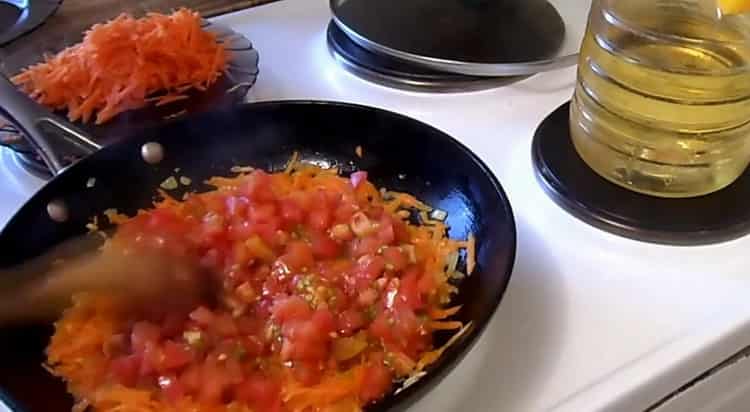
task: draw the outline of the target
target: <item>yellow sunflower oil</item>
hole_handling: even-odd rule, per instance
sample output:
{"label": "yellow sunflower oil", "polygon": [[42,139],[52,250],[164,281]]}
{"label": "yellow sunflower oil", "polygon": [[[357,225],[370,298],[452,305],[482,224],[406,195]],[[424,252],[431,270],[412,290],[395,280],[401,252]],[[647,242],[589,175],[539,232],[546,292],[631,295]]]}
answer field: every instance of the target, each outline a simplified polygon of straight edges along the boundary
{"label": "yellow sunflower oil", "polygon": [[570,112],[571,136],[577,152],[592,169],[611,182],[641,193],[663,197],[694,197],[717,191],[735,181],[747,167],[750,160],[750,22],[746,15],[720,16],[702,0],[594,0],[579,62],[577,84]]}

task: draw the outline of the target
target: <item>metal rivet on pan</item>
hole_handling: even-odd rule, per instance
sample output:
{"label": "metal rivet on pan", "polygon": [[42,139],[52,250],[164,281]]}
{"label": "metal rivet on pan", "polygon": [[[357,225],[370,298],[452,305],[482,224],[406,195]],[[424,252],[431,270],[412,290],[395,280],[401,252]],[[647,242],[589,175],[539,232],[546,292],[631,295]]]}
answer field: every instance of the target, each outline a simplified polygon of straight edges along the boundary
{"label": "metal rivet on pan", "polygon": [[141,154],[144,161],[150,164],[158,164],[163,160],[164,156],[164,150],[163,146],[159,143],[155,142],[149,142],[144,144],[141,148]]}
{"label": "metal rivet on pan", "polygon": [[49,216],[53,221],[61,223],[66,222],[69,218],[69,213],[67,205],[61,200],[57,199],[52,201],[48,203],[47,208],[47,212]]}

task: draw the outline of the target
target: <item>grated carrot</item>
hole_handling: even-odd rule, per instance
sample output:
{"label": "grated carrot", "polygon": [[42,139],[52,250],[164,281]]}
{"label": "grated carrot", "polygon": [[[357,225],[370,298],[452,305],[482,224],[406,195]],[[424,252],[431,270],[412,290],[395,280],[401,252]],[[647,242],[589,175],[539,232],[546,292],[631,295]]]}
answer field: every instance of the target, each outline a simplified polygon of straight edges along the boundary
{"label": "grated carrot", "polygon": [[433,321],[429,323],[431,330],[454,330],[459,329],[463,326],[462,322],[456,321]]}
{"label": "grated carrot", "polygon": [[433,320],[442,320],[454,315],[459,312],[462,306],[458,305],[450,308],[444,309],[432,308],[427,312]]}
{"label": "grated carrot", "polygon": [[467,274],[470,275],[472,274],[476,266],[476,240],[474,235],[470,234],[467,241],[466,241],[465,245],[467,252]]}
{"label": "grated carrot", "polygon": [[294,412],[301,412],[315,410],[348,398],[356,397],[361,387],[364,377],[365,370],[362,365],[358,365],[345,372],[328,376],[315,386],[307,387],[301,385],[291,378],[284,389],[284,398],[287,408]]}
{"label": "grated carrot", "polygon": [[102,124],[125,111],[143,107],[154,102],[157,107],[187,98],[183,93],[191,89],[205,90],[220,77],[226,66],[228,54],[213,34],[201,29],[201,19],[198,13],[184,8],[169,15],[153,13],[138,19],[124,13],[111,21],[93,26],[86,32],[82,42],[67,48],[37,64],[30,66],[12,78],[13,82],[38,102],[54,110],[67,110],[68,119],[86,123],[95,118],[95,124]]}

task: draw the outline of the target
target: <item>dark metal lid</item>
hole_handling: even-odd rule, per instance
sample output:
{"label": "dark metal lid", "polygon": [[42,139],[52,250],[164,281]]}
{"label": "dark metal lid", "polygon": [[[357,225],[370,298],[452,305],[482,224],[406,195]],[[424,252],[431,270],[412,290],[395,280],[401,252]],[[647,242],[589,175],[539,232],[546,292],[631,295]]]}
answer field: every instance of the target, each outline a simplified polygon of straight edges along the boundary
{"label": "dark metal lid", "polygon": [[532,145],[532,157],[537,176],[544,189],[556,203],[581,220],[608,232],[642,241],[675,245],[695,245],[715,243],[734,239],[750,233],[750,170],[746,171],[736,182],[720,191],[701,197],[679,199],[654,197],[634,192],[614,184],[596,174],[578,155],[569,134],[569,104],[565,104],[548,116],[537,129]]}
{"label": "dark metal lid", "polygon": [[546,0],[346,0],[331,0],[330,4],[336,25],[359,45],[371,51],[396,59],[440,71],[475,76],[507,76],[532,74],[575,64],[583,35],[585,23],[591,0],[557,0],[558,6]]}
{"label": "dark metal lid", "polygon": [[359,77],[372,82],[389,87],[428,92],[466,92],[494,88],[504,86],[526,77],[481,77],[442,72],[400,61],[389,56],[369,51],[356,43],[334,23],[330,22],[327,31],[327,40],[329,48],[334,58],[347,70]]}

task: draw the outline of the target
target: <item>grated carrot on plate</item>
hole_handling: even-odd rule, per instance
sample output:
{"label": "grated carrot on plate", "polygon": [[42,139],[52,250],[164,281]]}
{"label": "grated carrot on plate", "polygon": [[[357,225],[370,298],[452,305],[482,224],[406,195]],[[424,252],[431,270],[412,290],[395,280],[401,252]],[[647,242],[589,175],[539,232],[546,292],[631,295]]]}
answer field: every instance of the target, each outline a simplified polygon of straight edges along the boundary
{"label": "grated carrot on plate", "polygon": [[54,110],[66,110],[70,120],[88,122],[95,118],[95,124],[103,124],[122,112],[152,104],[159,106],[186,98],[184,93],[191,89],[205,90],[221,76],[227,64],[227,51],[217,41],[215,35],[202,29],[199,13],[183,8],[169,15],[153,13],[137,19],[125,13],[111,21],[93,26],[86,32],[82,42],[67,48],[37,64],[30,66],[12,78],[13,82],[38,102]]}

